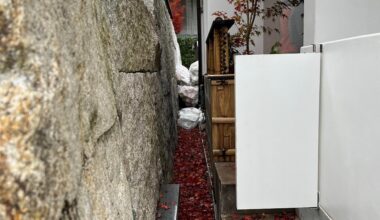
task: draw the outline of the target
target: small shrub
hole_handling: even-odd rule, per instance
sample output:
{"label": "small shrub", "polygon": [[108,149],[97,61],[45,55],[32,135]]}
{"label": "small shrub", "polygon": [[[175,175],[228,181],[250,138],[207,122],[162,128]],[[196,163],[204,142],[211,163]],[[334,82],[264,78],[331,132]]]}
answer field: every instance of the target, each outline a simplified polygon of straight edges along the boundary
{"label": "small shrub", "polygon": [[197,61],[196,54],[196,50],[195,46],[194,46],[197,41],[197,39],[196,37],[186,36],[178,36],[178,42],[180,47],[181,53],[182,64],[188,68],[189,68],[192,63],[196,61]]}

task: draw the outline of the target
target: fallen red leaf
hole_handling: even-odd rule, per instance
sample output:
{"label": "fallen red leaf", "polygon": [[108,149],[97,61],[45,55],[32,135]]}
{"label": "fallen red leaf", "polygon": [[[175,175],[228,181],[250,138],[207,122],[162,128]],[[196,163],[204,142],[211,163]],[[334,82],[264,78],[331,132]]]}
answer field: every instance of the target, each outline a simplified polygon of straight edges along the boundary
{"label": "fallen red leaf", "polygon": [[178,143],[175,154],[174,165],[174,172],[173,183],[180,184],[180,194],[178,220],[193,220],[197,219],[202,220],[210,220],[214,219],[213,201],[211,195],[211,187],[208,181],[208,175],[204,152],[205,134],[200,132],[199,129],[187,130],[179,129],[179,134]]}
{"label": "fallen red leaf", "polygon": [[170,207],[168,205],[164,204],[159,204],[159,207],[166,210],[170,209]]}

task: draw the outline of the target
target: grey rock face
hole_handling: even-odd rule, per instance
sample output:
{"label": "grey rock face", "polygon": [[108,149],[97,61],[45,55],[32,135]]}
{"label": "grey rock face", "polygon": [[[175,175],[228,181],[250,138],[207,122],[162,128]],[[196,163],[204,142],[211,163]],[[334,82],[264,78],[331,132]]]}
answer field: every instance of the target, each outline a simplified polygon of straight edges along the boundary
{"label": "grey rock face", "polygon": [[112,1],[96,0],[35,0],[31,1],[13,0],[0,0],[0,219],[154,219],[158,196],[159,185],[171,179],[172,156],[176,141],[176,119],[177,105],[174,72],[174,47],[171,36],[170,18],[162,0],[116,0]]}

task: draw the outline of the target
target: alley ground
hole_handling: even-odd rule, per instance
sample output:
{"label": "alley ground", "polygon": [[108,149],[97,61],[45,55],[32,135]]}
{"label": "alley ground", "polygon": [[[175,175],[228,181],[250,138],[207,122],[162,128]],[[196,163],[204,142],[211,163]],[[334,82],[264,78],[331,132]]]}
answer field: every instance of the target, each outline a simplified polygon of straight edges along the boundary
{"label": "alley ground", "polygon": [[[174,172],[173,183],[180,185],[179,211],[178,216],[178,220],[210,220],[214,219],[214,205],[212,195],[212,187],[210,183],[210,178],[205,156],[206,148],[206,134],[198,129],[187,130],[179,128],[178,145],[176,149],[174,165]],[[262,214],[239,215],[232,213],[229,219],[234,220],[294,220],[297,218],[292,214],[284,213],[272,215]]]}

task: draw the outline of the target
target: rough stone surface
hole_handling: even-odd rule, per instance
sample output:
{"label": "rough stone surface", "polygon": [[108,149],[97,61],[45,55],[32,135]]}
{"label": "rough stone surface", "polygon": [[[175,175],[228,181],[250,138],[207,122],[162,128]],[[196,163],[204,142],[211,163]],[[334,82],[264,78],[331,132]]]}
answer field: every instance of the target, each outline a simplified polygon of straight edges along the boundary
{"label": "rough stone surface", "polygon": [[163,0],[35,0],[31,1],[15,0],[0,0],[0,219],[154,219],[160,184],[171,179],[172,155],[176,141],[176,129],[175,122],[177,107],[174,71],[174,45],[172,41],[170,19]]}

